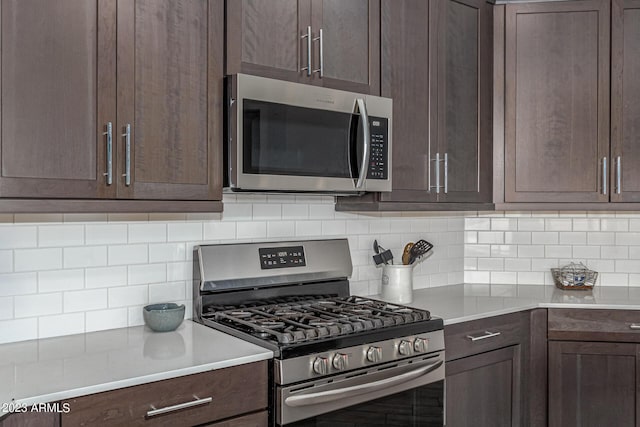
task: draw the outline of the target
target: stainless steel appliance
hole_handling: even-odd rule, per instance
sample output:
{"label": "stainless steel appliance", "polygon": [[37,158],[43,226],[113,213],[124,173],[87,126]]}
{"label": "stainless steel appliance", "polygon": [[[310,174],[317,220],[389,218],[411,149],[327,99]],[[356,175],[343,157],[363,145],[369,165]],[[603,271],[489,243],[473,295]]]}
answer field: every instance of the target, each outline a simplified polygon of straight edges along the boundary
{"label": "stainless steel appliance", "polygon": [[307,241],[251,243],[199,246],[194,249],[194,316],[201,323],[271,349],[275,355],[272,365],[271,413],[273,425],[293,427],[329,425],[362,426],[442,426],[444,414],[444,343],[442,319],[432,317],[428,311],[349,294],[348,278],[352,271],[348,241],[344,239]]}
{"label": "stainless steel appliance", "polygon": [[352,194],[370,191],[391,191],[392,113],[392,99],[240,74],[227,77],[225,186],[233,191],[276,191],[337,193]]}

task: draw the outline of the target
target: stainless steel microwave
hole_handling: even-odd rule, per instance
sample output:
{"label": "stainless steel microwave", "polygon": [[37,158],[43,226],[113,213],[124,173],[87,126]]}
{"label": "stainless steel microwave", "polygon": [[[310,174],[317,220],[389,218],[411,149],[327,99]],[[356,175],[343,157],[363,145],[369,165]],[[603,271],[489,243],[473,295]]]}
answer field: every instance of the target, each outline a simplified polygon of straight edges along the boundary
{"label": "stainless steel microwave", "polygon": [[233,191],[256,191],[312,192],[342,194],[354,194],[372,191],[378,192],[391,191],[392,179],[392,103],[391,99],[241,74],[227,77],[225,176],[225,187]]}

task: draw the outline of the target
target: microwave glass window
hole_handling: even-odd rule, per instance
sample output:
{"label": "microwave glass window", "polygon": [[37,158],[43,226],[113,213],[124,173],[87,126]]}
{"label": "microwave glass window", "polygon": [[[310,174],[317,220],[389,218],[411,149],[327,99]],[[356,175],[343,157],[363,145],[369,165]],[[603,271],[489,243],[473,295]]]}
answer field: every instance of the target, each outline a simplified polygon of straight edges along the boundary
{"label": "microwave glass window", "polygon": [[243,173],[348,178],[352,177],[357,154],[350,141],[354,139],[357,128],[358,116],[346,113],[306,108],[254,100],[243,99]]}

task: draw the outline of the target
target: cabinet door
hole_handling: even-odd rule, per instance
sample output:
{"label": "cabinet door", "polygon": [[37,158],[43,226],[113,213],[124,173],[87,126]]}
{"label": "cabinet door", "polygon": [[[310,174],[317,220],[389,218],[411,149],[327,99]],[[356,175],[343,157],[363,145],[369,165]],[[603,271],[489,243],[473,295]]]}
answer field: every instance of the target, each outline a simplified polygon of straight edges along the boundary
{"label": "cabinet door", "polygon": [[520,346],[518,345],[463,358],[446,364],[446,422],[447,426],[465,427],[495,427],[518,426],[522,425],[520,399],[521,401],[521,355]]}
{"label": "cabinet door", "polygon": [[[312,25],[314,37],[319,37],[319,30],[322,29],[322,49],[320,49],[320,40],[314,41],[312,66],[317,70],[322,69],[321,84],[325,87],[377,95],[380,93],[380,0],[312,0]],[[314,72],[314,79],[320,78],[320,73]]]}
{"label": "cabinet door", "polygon": [[640,0],[614,0],[612,4],[612,85],[611,102],[612,110],[611,149],[613,172],[611,176],[613,180],[611,202],[640,202],[640,80],[638,76],[640,72]]}
{"label": "cabinet door", "polygon": [[430,15],[435,3],[422,0],[382,0],[382,96],[393,98],[393,193],[380,193],[380,200],[385,201],[416,202],[434,202],[438,199],[435,191],[429,192],[430,181],[429,176],[430,167],[429,156],[431,143],[435,141],[435,127],[429,126],[436,119],[436,109],[432,102],[435,98],[436,88],[435,79],[430,79],[436,51]]}
{"label": "cabinet door", "polygon": [[226,74],[244,73],[303,83],[312,83],[309,72],[300,69],[306,67],[310,58],[307,39],[302,37],[307,34],[307,29],[311,24],[311,0],[234,0],[226,2],[226,27],[227,43]]}
{"label": "cabinet door", "polygon": [[3,0],[0,6],[1,71],[0,88],[2,103],[0,118],[0,194],[4,197],[70,198],[87,198],[110,197],[115,194],[115,185],[108,186],[104,174],[107,170],[107,138],[104,134],[108,122],[115,124],[116,113],[115,54],[116,0],[57,0]]}
{"label": "cabinet door", "polygon": [[432,161],[437,152],[440,156],[440,182],[442,186],[437,200],[447,202],[491,202],[492,164],[492,106],[491,102],[492,60],[492,7],[484,0],[447,0],[434,2],[437,6],[435,23],[438,40],[437,80],[438,84],[437,146],[432,151]]}
{"label": "cabinet door", "polygon": [[[118,3],[118,156],[118,194],[119,198],[142,199],[221,200],[222,167],[221,162],[223,80],[223,0],[123,0]],[[125,130],[130,125],[130,150],[127,151]],[[126,183],[127,158],[130,159],[130,184]]]}
{"label": "cabinet door", "polygon": [[637,344],[549,341],[549,427],[594,426],[614,426],[619,427],[640,425],[638,418],[638,404],[636,392],[640,386],[638,379],[638,348]]}
{"label": "cabinet door", "polygon": [[506,5],[505,56],[506,105],[505,110],[505,202],[605,202],[609,200],[610,185],[605,185],[607,178],[605,167],[610,171],[609,146],[609,51],[610,7],[609,0],[587,0],[576,2],[557,2],[522,4],[510,4]]}

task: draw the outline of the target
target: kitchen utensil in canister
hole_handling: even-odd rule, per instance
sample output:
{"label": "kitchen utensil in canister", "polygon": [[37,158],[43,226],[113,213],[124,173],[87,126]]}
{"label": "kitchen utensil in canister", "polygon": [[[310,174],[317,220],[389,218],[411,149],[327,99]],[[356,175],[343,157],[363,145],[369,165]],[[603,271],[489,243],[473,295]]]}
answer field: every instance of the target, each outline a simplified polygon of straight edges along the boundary
{"label": "kitchen utensil in canister", "polygon": [[372,257],[376,265],[385,264],[385,265],[393,261],[393,255],[391,251],[385,248],[378,244],[377,240],[374,240],[373,247],[375,253],[377,254]]}
{"label": "kitchen utensil in canister", "polygon": [[420,239],[410,248],[409,263],[410,265],[414,263],[417,259],[421,257],[431,250],[434,246],[429,242],[425,240]]}
{"label": "kitchen utensil in canister", "polygon": [[402,256],[402,261],[403,265],[408,265],[410,260],[410,251],[414,244],[413,242],[410,242],[405,245]]}

